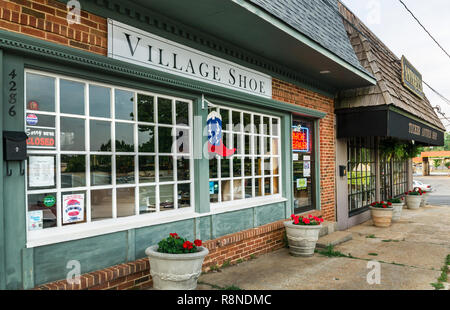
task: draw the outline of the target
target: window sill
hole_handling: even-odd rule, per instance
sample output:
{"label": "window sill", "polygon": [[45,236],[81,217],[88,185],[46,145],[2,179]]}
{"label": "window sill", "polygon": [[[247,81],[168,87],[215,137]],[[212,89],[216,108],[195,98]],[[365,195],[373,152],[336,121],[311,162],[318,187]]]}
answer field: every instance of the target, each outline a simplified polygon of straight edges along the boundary
{"label": "window sill", "polygon": [[263,197],[264,198],[253,199],[249,201],[247,200],[240,200],[228,202],[219,203],[211,204],[211,211],[209,214],[213,215],[214,214],[218,214],[222,213],[235,211],[247,209],[270,204],[278,203],[287,201],[289,199],[281,197],[280,195],[268,199]]}

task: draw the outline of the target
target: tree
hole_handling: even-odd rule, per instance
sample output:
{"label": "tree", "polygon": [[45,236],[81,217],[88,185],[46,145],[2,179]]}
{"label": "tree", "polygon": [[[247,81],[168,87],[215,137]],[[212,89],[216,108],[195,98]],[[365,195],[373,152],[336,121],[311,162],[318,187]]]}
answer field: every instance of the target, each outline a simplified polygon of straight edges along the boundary
{"label": "tree", "polygon": [[434,166],[436,169],[440,167],[442,163],[442,160],[438,159],[435,159],[434,162]]}

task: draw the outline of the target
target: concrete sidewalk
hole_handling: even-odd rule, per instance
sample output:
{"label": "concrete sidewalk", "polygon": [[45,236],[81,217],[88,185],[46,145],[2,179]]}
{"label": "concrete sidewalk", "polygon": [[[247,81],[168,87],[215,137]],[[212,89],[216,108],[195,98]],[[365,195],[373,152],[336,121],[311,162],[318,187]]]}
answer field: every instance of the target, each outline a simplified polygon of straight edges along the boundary
{"label": "concrete sidewalk", "polygon": [[[450,254],[450,207],[427,206],[418,210],[403,209],[401,221],[392,224],[390,228],[378,228],[372,225],[372,220],[347,230],[352,233],[353,239],[334,247],[335,254],[346,255],[339,257],[331,257],[317,253],[312,257],[307,258],[295,257],[289,255],[288,249],[282,249],[233,266],[222,268],[217,272],[211,272],[200,275],[198,290],[224,289],[232,287],[248,290],[307,290],[311,289],[334,290],[358,290],[365,289],[392,290],[415,289],[434,290],[430,283],[436,283],[441,273],[440,269],[444,266],[446,256]],[[371,285],[367,284],[367,275],[373,268],[368,268],[368,262],[372,260],[379,261],[381,268],[381,283]],[[448,284],[444,284],[447,290]]]}

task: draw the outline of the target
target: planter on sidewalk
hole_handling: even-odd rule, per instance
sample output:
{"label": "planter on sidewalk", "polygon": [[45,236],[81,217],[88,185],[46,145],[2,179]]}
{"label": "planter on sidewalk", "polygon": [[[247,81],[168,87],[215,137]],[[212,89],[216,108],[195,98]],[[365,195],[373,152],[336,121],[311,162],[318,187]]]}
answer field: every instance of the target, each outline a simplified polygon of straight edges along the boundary
{"label": "planter on sidewalk", "polygon": [[399,221],[401,217],[403,207],[403,203],[402,199],[404,198],[390,198],[392,199],[388,199],[388,202],[392,204],[393,211],[392,220],[393,221]]}
{"label": "planter on sidewalk", "polygon": [[425,207],[427,204],[428,197],[429,193],[425,191],[421,191],[419,188],[419,191],[422,195],[422,199],[420,207]]}
{"label": "planter on sidewalk", "polygon": [[150,273],[152,277],[154,289],[163,290],[194,290],[197,286],[197,281],[201,273],[204,259],[208,254],[209,250],[201,245],[201,240],[196,240],[192,243],[180,237],[175,233],[155,245],[149,247],[144,251],[149,258],[150,266]]}
{"label": "planter on sidewalk", "polygon": [[408,207],[408,209],[416,210],[419,209],[422,202],[423,195],[419,192],[413,191],[408,191],[410,192],[405,192],[406,198],[406,203]]}
{"label": "planter on sidewalk", "polygon": [[388,202],[382,202],[376,202],[372,203],[370,207],[373,224],[377,227],[384,227],[382,228],[388,227],[391,225],[393,214],[394,208],[392,207],[392,203]]}
{"label": "planter on sidewalk", "polygon": [[310,215],[308,218],[291,215],[292,221],[283,222],[286,229],[286,233],[288,241],[290,254],[294,256],[299,256],[304,257],[313,256],[317,241],[318,241],[320,230],[322,226],[323,219]]}

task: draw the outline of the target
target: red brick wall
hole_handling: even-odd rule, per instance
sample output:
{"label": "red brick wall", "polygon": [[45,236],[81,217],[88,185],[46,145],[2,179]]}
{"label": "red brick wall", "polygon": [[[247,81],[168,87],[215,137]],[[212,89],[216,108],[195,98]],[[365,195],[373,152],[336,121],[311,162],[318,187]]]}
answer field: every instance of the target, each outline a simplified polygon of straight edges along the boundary
{"label": "red brick wall", "polygon": [[272,85],[273,99],[293,104],[327,113],[326,117],[320,120],[320,150],[321,206],[322,214],[325,220],[332,221],[336,221],[335,212],[335,127],[334,99],[299,87],[294,85],[274,78]]}
{"label": "red brick wall", "polygon": [[107,23],[105,18],[94,15],[85,11],[81,11],[81,17],[80,24],[75,24],[69,25],[66,18],[68,13],[66,5],[55,0],[0,0],[0,28],[8,31],[20,33],[52,42],[80,49],[102,55],[107,55]]}

